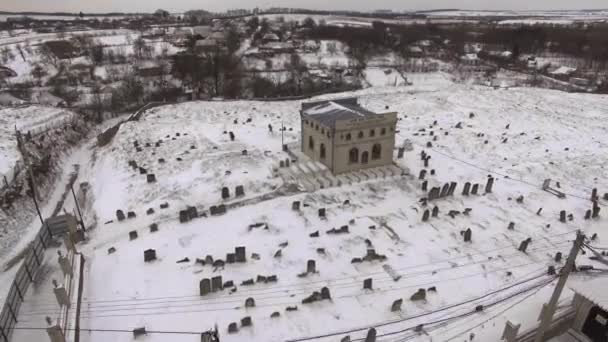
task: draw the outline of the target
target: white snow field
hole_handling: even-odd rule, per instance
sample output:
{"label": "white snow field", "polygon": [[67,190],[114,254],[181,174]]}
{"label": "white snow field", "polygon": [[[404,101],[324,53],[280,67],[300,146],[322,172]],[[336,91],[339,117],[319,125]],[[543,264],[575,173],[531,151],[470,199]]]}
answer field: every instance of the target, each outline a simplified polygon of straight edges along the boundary
{"label": "white snow field", "polygon": [[[577,229],[600,234],[596,243],[606,245],[604,207],[598,219],[583,220],[593,186],[606,193],[606,141],[608,97],[528,88],[502,90],[453,84],[435,75],[436,86],[371,88],[359,92],[321,97],[359,96],[363,106],[375,111],[398,111],[397,146],[408,138],[415,147],[395,163],[411,171],[408,176],[368,181],[306,193],[291,193],[271,169],[288,156],[281,149],[280,122],[285,123],[285,142],[294,145],[299,139],[299,102],[194,102],[155,108],[143,115],[140,121],[124,124],[110,145],[95,150],[91,165],[81,167],[81,181],[89,181],[99,224],[89,235],[90,241],[79,249],[87,257],[81,328],[128,330],[144,326],[150,332],[145,341],[200,341],[199,332],[218,326],[222,341],[337,341],[349,334],[354,341],[364,338],[367,328],[377,326],[379,341],[463,341],[473,332],[478,341],[499,341],[506,319],[522,324],[522,330],[532,326],[552,289],[547,270],[558,250],[566,256]],[[431,187],[454,181],[459,183],[454,195],[434,201],[424,208],[418,199],[426,196],[417,177],[424,166],[420,156],[422,149],[431,156],[426,177]],[[247,261],[216,268],[194,262],[208,255],[224,260],[238,246],[246,246]],[[199,280],[220,275],[237,286],[199,297]],[[132,333],[83,331],[81,341],[132,341]],[[51,303],[21,320],[21,324],[39,324],[57,308]],[[179,224],[178,212],[190,204],[208,215]],[[544,178],[552,178],[567,195],[563,200],[540,189]],[[326,286],[332,299],[302,305],[304,298]],[[351,263],[352,259],[364,257],[371,246],[387,260]],[[462,185],[467,181],[480,184],[479,195],[462,196]],[[156,176],[156,183],[146,183],[146,176],[128,165],[130,159]],[[277,275],[277,282],[240,285],[244,281],[259,277]],[[222,216],[209,216],[209,206],[226,203],[229,210]],[[134,211],[138,217],[117,222],[115,210]],[[420,288],[429,289],[425,301],[411,301],[409,297]],[[439,215],[422,222],[422,211],[438,206]],[[310,259],[316,260],[316,273],[300,277]],[[155,249],[158,260],[144,263],[144,250]],[[234,197],[234,186],[244,185],[246,201]],[[562,223],[558,220],[560,209],[573,214],[573,220]],[[496,178],[491,194],[483,191],[489,174]],[[231,199],[221,201],[221,186],[230,187]],[[390,312],[393,301],[403,298],[402,311]],[[347,225],[348,234],[326,234],[329,230]],[[532,238],[526,253],[518,251],[521,240]],[[460,231],[472,229],[472,242],[464,242]],[[373,290],[363,289],[363,279],[373,278]],[[227,326],[236,321],[240,332],[228,334]],[[397,282],[382,266],[389,265],[400,278]],[[253,326],[241,327],[240,320],[250,315]],[[292,201],[302,201],[301,211],[292,211]],[[483,312],[465,316],[479,305],[486,306]],[[255,307],[244,308],[248,297],[255,299]],[[326,219],[317,215],[319,208],[327,208]],[[580,255],[577,264],[588,263],[587,256]],[[425,323],[423,335],[412,329]],[[130,240],[129,231],[137,230],[138,238]],[[155,233],[147,227],[153,223],[159,224]],[[223,131],[235,132],[234,142]],[[448,215],[450,210],[461,212],[453,218]],[[153,331],[183,332],[168,335]],[[563,304],[571,293],[564,292]]]}

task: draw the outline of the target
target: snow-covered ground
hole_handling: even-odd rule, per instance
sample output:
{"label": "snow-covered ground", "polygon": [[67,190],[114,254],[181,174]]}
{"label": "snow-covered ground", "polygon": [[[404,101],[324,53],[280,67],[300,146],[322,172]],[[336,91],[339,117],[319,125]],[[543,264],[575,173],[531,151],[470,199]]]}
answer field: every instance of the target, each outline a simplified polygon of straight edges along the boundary
{"label": "snow-covered ground", "polygon": [[[498,341],[506,319],[522,324],[522,330],[533,325],[552,287],[545,287],[532,297],[517,295],[479,314],[426,327],[427,335],[416,335],[408,328],[471,311],[477,304],[487,305],[549,278],[543,276],[557,251],[567,252],[576,229],[600,233],[599,243],[606,245],[602,232],[605,219],[583,221],[592,187],[607,191],[605,160],[599,157],[605,149],[607,96],[564,93],[550,90],[523,88],[504,90],[453,84],[441,73],[405,75],[415,85],[406,87],[374,87],[347,94],[325,95],[321,99],[358,95],[362,105],[375,111],[398,111],[397,146],[408,138],[415,148],[396,163],[411,170],[410,177],[371,181],[308,193],[286,194],[271,169],[288,156],[281,151],[280,122],[286,124],[285,143],[299,141],[299,102],[193,102],[156,108],[147,112],[140,121],[124,124],[110,145],[95,150],[91,163],[82,166],[79,180],[90,182],[91,211],[100,218],[81,251],[87,258],[81,327],[99,329],[131,329],[144,326],[149,330],[202,332],[217,323],[223,341],[281,341],[336,332],[336,336],[316,340],[336,341],[353,328],[352,339],[364,337],[366,327],[379,325],[378,334],[394,333],[391,339],[446,340],[474,332],[480,341]],[[456,180],[459,185],[455,195],[430,204],[439,208],[439,216],[423,223],[419,171],[424,167],[419,155],[423,149],[430,155],[429,187]],[[208,255],[221,260],[237,246],[247,246],[247,262],[216,269],[194,262]],[[194,204],[200,212],[222,202],[231,207],[225,215],[198,218],[188,223],[178,223],[178,211]],[[199,280],[218,275],[235,283],[239,289],[199,297]],[[482,191],[489,173],[496,178],[492,193],[467,197],[460,194],[464,182],[480,183]],[[558,181],[567,198],[560,199],[540,189],[545,177]],[[333,299],[304,305],[302,299],[327,285]],[[254,324],[235,334],[226,334],[227,324],[250,315]],[[370,246],[388,260],[351,264],[352,258],[363,257]],[[277,283],[240,286],[241,282],[259,276],[277,275]],[[427,293],[427,301],[413,302],[408,299],[419,288],[435,287],[437,291]],[[146,183],[146,176],[127,164],[131,159],[157,177],[157,183]],[[108,333],[88,332],[81,335],[83,341],[108,341]],[[134,211],[138,217],[117,223],[115,210]],[[301,278],[308,259],[315,259],[318,273]],[[27,317],[21,323],[39,323],[53,308]],[[144,264],[143,251],[155,248],[158,260]],[[194,341],[201,338],[193,335],[171,334],[171,341]],[[234,199],[234,186],[243,184],[247,200]],[[329,235],[327,229],[349,225],[349,234]],[[560,209],[573,214],[575,219],[564,224],[558,221]],[[381,265],[389,264],[402,278],[395,282]],[[390,312],[391,303],[404,297],[402,312]],[[532,238],[527,254],[516,250],[522,240]],[[220,194],[221,186],[229,186],[232,198],[223,201]],[[472,242],[464,243],[460,231],[472,229]],[[146,341],[166,341],[168,336],[151,333]],[[133,335],[116,333],[111,340],[130,341]],[[462,211],[471,207],[469,215],[447,216],[450,210]],[[363,279],[373,278],[373,290],[363,290]],[[488,296],[448,309],[444,307],[484,295]],[[291,203],[303,201],[302,211],[291,211]],[[255,298],[256,308],[245,308],[245,299]],[[318,208],[327,208],[327,219],[317,217]],[[147,226],[157,222],[159,231],[152,233]],[[139,238],[130,241],[128,232],[136,230]],[[296,305],[298,311],[286,311],[286,307]],[[234,142],[223,131],[235,133]],[[507,291],[490,292],[511,285]],[[319,230],[319,238],[309,236]],[[176,263],[187,256],[190,261]],[[522,204],[514,199],[524,196]]]}

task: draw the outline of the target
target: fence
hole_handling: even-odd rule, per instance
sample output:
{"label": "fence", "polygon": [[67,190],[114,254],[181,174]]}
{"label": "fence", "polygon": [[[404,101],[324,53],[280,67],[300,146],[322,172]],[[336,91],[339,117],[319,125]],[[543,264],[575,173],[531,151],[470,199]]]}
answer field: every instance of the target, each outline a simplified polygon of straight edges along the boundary
{"label": "fence", "polygon": [[20,173],[23,169],[23,165],[21,160],[18,160],[13,167],[13,168],[8,170],[7,173],[0,175],[1,179],[0,191],[4,189],[5,188],[10,187]]}
{"label": "fence", "polygon": [[4,303],[0,316],[0,342],[9,342],[14,328],[17,322],[18,313],[29,286],[34,280],[44,258],[45,251],[52,237],[50,231],[43,224],[41,228],[32,244],[31,249],[27,252],[21,265],[16,273]]}

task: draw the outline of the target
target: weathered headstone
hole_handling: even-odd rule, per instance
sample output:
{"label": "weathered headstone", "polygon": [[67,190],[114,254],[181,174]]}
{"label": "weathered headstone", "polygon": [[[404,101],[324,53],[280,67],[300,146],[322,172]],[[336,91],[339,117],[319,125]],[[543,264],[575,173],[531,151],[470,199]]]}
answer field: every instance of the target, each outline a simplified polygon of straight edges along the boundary
{"label": "weathered headstone", "polygon": [[478,193],[479,184],[475,183],[477,184],[473,184],[471,191],[472,196],[473,195],[477,195]]}
{"label": "weathered headstone", "polygon": [[410,300],[414,301],[425,300],[426,298],[426,290],[421,288],[422,289],[418,289],[418,291],[410,297]]}
{"label": "weathered headstone", "polygon": [[236,261],[235,254],[233,253],[227,253],[226,258],[226,262],[229,264],[235,263]]}
{"label": "weathered headstone", "polygon": [[432,217],[437,217],[439,212],[439,208],[436,206],[434,206],[432,210]]}
{"label": "weathered headstone", "polygon": [[462,193],[463,196],[468,196],[470,191],[471,185],[471,183],[470,182],[466,182],[464,185],[464,187]]}
{"label": "weathered headstone", "polygon": [[429,200],[433,200],[439,198],[440,192],[440,188],[438,187],[433,187],[429,192],[428,198]]}
{"label": "weathered headstone", "polygon": [[423,170],[420,171],[418,179],[421,180],[423,180],[425,177],[427,171],[423,169]]}
{"label": "weathered headstone", "polygon": [[585,220],[589,220],[591,218],[592,214],[592,210],[591,209],[587,209],[589,210],[586,210],[584,218]]}
{"label": "weathered headstone", "polygon": [[202,296],[206,295],[211,292],[211,280],[208,278],[203,278],[199,283],[199,290],[200,296]]}
{"label": "weathered headstone", "polygon": [[426,209],[423,214],[422,219],[423,223],[424,222],[428,221],[430,215],[430,211],[427,209]]}
{"label": "weathered headstone", "polygon": [[491,176],[489,176],[487,180],[486,186],[485,189],[485,193],[491,193],[492,191],[493,184],[494,182],[494,178]]}
{"label": "weathered headstone", "polygon": [[448,196],[453,196],[455,190],[457,186],[457,182],[451,182],[449,188],[448,192]]}
{"label": "weathered headstone", "polygon": [[364,280],[363,284],[363,288],[366,289],[372,290],[373,289],[372,286],[372,278],[368,278]]}
{"label": "weathered headstone", "polygon": [[187,212],[189,219],[193,219],[198,217],[198,213],[196,207],[192,206],[190,206],[187,208]]}
{"label": "weathered headstone", "polygon": [[515,226],[515,223],[514,222],[510,222],[508,226],[509,231],[510,230],[514,230]]}
{"label": "weathered headstone", "polygon": [[125,216],[122,210],[117,210],[116,212],[116,216],[118,221],[123,221],[125,218]]}
{"label": "weathered headstone", "polygon": [[518,250],[524,253],[526,253],[527,248],[530,241],[531,240],[526,239],[521,242],[519,247]]}
{"label": "weathered headstone", "polygon": [[137,231],[130,231],[129,234],[129,239],[132,240],[137,239],[138,235]]}
{"label": "weathered headstone", "polygon": [[440,194],[440,197],[445,197],[447,196],[449,192],[450,185],[451,184],[447,183],[442,187]]}
{"label": "weathered headstone", "polygon": [[135,218],[136,216],[135,212],[131,211],[130,210],[127,214],[127,218],[132,219],[130,218]]}
{"label": "weathered headstone", "polygon": [[230,334],[238,332],[238,326],[236,322],[231,322],[228,326],[228,333]]}
{"label": "weathered headstone", "polygon": [[326,216],[326,209],[324,208],[319,208],[318,211],[318,216],[321,218],[325,218]]}
{"label": "weathered headstone", "polygon": [[238,197],[244,196],[245,194],[243,185],[237,185],[235,189],[235,196]]}
{"label": "weathered headstone", "polygon": [[230,196],[229,188],[227,187],[223,187],[221,191],[222,195],[222,199],[224,199],[224,200],[229,198]]}
{"label": "weathered headstone", "polygon": [[311,260],[313,259],[307,261],[307,273],[316,273],[316,264],[315,260]]}
{"label": "weathered headstone", "polygon": [[400,159],[402,159],[404,156],[405,148],[401,147],[398,150],[398,154],[397,158]]}
{"label": "weathered headstone", "polygon": [[299,211],[300,209],[300,201],[295,201],[293,202],[292,203],[292,210],[295,211]]}
{"label": "weathered headstone", "polygon": [[247,298],[245,302],[245,306],[246,308],[255,307],[255,302],[254,298],[250,297],[248,298]]}
{"label": "weathered headstone", "polygon": [[391,307],[391,312],[394,312],[401,311],[401,308],[403,301],[402,299],[398,299],[394,301]]}
{"label": "weathered headstone", "polygon": [[242,246],[240,246],[235,248],[235,258],[236,262],[241,263],[246,262],[246,247]]}
{"label": "weathered headstone", "polygon": [[425,179],[422,183],[421,188],[423,191],[427,191],[428,185],[428,181],[426,180]]}
{"label": "weathered headstone", "polygon": [[375,328],[371,328],[369,329],[364,342],[376,342],[376,339],[377,333]]}
{"label": "weathered headstone", "polygon": [[593,201],[592,216],[592,218],[597,218],[599,216],[600,208],[597,202],[598,201]]}
{"label": "weathered headstone", "polygon": [[555,255],[554,260],[556,262],[561,262],[562,258],[562,254],[561,252],[557,252]]}
{"label": "weathered headstone", "polygon": [[157,259],[156,255],[156,251],[153,249],[149,249],[145,251],[144,252],[144,262],[149,262]]}
{"label": "weathered headstone", "polygon": [[466,242],[470,242],[472,237],[472,232],[470,228],[466,229],[468,230],[465,230],[463,235],[464,237],[464,241]]}
{"label": "weathered headstone", "polygon": [[243,327],[247,327],[252,325],[252,320],[250,316],[247,316],[241,319],[241,326]]}
{"label": "weathered headstone", "polygon": [[190,219],[189,215],[187,210],[180,210],[179,215],[179,219],[180,223],[184,223],[189,221]]}
{"label": "weathered headstone", "polygon": [[230,140],[233,141],[235,140],[235,136],[233,132],[231,131],[229,132]]}
{"label": "weathered headstone", "polygon": [[566,212],[565,210],[561,210],[560,212],[560,216],[559,221],[563,223],[567,222],[566,221]]}
{"label": "weathered headstone", "polygon": [[148,183],[152,183],[156,182],[156,179],[155,174],[147,174],[147,181]]}
{"label": "weathered headstone", "polygon": [[216,276],[211,279],[211,291],[214,292],[221,291],[223,288],[222,276]]}

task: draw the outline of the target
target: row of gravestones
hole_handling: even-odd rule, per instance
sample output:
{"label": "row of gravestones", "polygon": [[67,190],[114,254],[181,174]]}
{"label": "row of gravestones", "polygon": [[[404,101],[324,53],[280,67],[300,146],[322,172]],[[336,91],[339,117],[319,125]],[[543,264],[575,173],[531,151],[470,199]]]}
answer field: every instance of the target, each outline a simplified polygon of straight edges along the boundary
{"label": "row of gravestones", "polygon": [[[238,197],[244,196],[245,194],[243,185],[239,185],[235,187],[235,196]],[[223,187],[221,191],[221,195],[223,200],[230,198],[230,191],[228,187]]]}
{"label": "row of gravestones", "polygon": [[[116,211],[116,217],[119,222],[125,220],[125,215],[123,211],[119,209],[117,210]],[[136,218],[136,213],[133,211],[128,211],[127,214],[126,218],[133,219],[131,218]],[[160,204],[160,209],[166,209],[170,206],[169,205],[167,202]],[[149,208],[146,212],[148,216],[149,215],[154,213],[154,209],[153,208]]]}
{"label": "row of gravestones", "polygon": [[[445,183],[442,187],[433,187],[428,193],[427,199],[430,201],[442,198],[449,196],[453,196],[457,186],[457,182],[453,182],[449,183]],[[479,184],[472,184],[469,182],[465,182],[462,193],[462,196],[477,195],[479,190]],[[494,180],[493,176],[488,176],[487,182],[485,188],[485,193],[491,193],[493,188]],[[426,190],[428,182],[425,180],[422,185],[422,189]]]}

